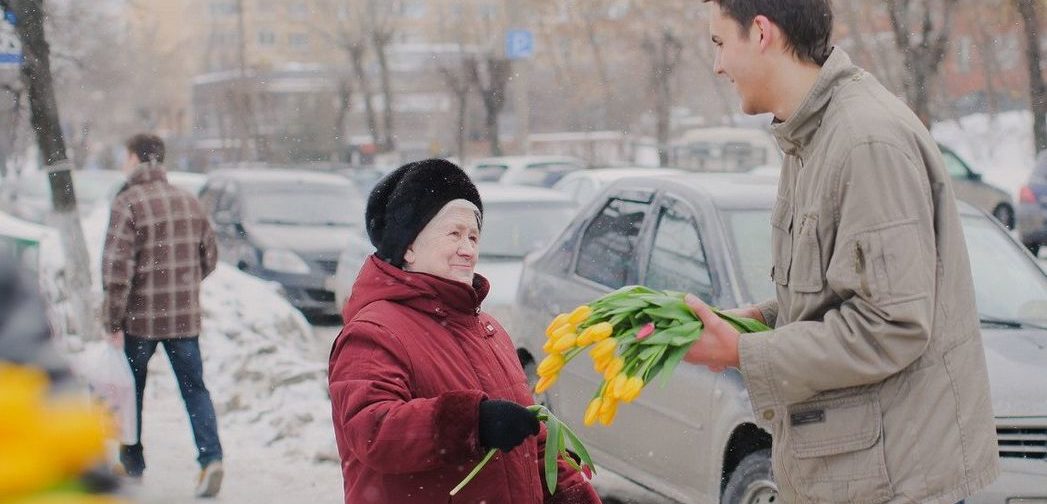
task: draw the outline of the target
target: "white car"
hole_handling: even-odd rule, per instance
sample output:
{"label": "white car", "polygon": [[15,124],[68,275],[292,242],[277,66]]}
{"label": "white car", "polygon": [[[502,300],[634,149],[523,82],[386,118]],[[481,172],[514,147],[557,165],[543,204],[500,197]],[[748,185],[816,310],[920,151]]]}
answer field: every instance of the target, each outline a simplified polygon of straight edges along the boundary
{"label": "white car", "polygon": [[550,187],[566,174],[575,171],[585,169],[586,165],[584,161],[576,158],[565,156],[506,156],[481,159],[477,160],[468,166],[465,171],[475,183],[488,182],[495,182],[508,185],[522,185],[544,187]]}
{"label": "white car", "polygon": [[[575,214],[575,203],[560,192],[549,189],[519,186],[505,186],[498,184],[477,184],[485,210],[477,272],[490,280],[491,288],[482,308],[493,316],[513,335],[509,326],[523,259],[530,252],[554,240]],[[340,255],[335,275],[329,279],[328,288],[334,291],[337,305],[343,307],[357,275],[366,258],[376,250],[369,243],[353,242]]]}
{"label": "white car", "polygon": [[563,192],[572,198],[579,206],[583,206],[590,202],[604,187],[621,178],[635,176],[656,176],[680,174],[685,173],[681,170],[668,168],[634,167],[617,167],[574,171],[566,175],[553,185],[553,189]]}

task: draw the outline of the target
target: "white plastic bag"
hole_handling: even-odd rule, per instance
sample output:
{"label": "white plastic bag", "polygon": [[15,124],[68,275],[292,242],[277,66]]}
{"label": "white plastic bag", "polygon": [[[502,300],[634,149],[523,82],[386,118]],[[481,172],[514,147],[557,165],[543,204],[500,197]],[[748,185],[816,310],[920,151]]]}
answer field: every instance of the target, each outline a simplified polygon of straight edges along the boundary
{"label": "white plastic bag", "polygon": [[136,411],[136,392],[133,374],[124,352],[113,345],[106,343],[91,349],[82,362],[83,374],[93,394],[102,400],[110,409],[119,426],[120,431],[119,442],[130,445],[138,442]]}

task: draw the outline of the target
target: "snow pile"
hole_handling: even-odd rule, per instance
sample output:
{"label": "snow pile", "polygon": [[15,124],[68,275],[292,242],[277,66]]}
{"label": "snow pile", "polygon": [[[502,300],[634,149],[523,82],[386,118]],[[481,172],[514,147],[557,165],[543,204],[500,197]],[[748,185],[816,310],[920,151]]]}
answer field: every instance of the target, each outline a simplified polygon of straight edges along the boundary
{"label": "snow pile", "polygon": [[1028,111],[1014,111],[997,114],[991,118],[986,114],[973,114],[954,121],[947,121],[934,124],[931,132],[938,141],[952,149],[975,170],[982,173],[985,181],[1004,189],[1016,200],[1019,189],[1027,180],[1033,168],[1035,159],[1032,129],[1032,114]]}
{"label": "snow pile", "polygon": [[[316,359],[316,341],[311,327],[302,315],[285,300],[278,284],[245,274],[223,262],[202,283],[201,300],[203,315],[200,342],[204,360],[205,380],[214,400],[221,431],[237,430],[238,437],[245,436],[270,449],[266,456],[281,455],[298,460],[319,461],[337,461],[327,393],[326,362]],[[51,307],[55,326],[76,366],[90,365],[82,361],[85,349],[103,343],[82,341],[78,336],[65,278],[63,257],[59,246],[51,246],[41,252],[41,285]],[[108,216],[106,211],[91,213],[84,221],[85,237],[91,257],[93,283],[92,294],[100,307],[100,258]],[[164,375],[173,376],[162,349],[157,348],[157,355],[151,360],[148,387],[164,395],[179,396],[174,379],[163,379]]]}

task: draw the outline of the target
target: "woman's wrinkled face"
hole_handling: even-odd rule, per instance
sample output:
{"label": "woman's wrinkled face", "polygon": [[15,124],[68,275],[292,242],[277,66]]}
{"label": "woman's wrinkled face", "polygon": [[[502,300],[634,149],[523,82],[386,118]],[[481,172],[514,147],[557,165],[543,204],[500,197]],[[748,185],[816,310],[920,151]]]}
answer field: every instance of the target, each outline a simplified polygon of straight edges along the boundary
{"label": "woman's wrinkled face", "polygon": [[406,251],[404,269],[408,271],[425,273],[471,285],[478,256],[478,244],[480,236],[478,213],[468,204],[456,203],[457,200],[449,203],[425,226]]}

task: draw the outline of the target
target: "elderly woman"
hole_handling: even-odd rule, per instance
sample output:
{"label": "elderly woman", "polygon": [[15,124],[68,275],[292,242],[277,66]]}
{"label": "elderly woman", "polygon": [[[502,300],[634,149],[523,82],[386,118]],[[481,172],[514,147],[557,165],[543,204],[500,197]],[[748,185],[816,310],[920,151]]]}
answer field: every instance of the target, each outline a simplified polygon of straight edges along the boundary
{"label": "elderly woman", "polygon": [[[342,313],[346,324],[335,342],[330,359],[330,390],[336,439],[342,463],[345,503],[427,504],[444,502],[518,504],[555,503],[599,503],[599,499],[587,481],[560,460],[557,491],[550,496],[541,483],[545,431],[535,415],[524,407],[533,403],[525,376],[510,338],[498,322],[479,309],[489,289],[488,280],[474,273],[483,214],[478,190],[458,166],[444,160],[428,160],[404,165],[383,179],[370,195],[366,211],[367,232],[378,251],[365,262]],[[454,499],[448,493],[492,447],[501,451]]]}

